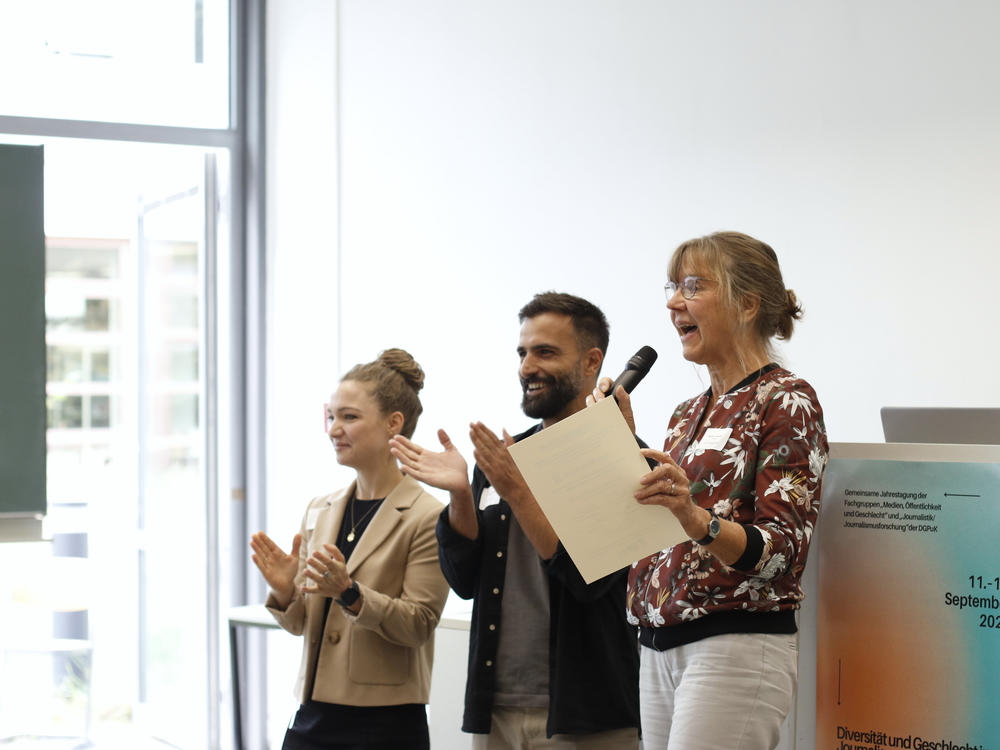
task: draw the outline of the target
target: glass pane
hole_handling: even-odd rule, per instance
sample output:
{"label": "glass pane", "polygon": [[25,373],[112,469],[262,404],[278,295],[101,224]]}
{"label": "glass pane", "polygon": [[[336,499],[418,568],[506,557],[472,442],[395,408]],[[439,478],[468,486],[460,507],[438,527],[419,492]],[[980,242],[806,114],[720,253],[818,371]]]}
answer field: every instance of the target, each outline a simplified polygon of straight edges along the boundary
{"label": "glass pane", "polygon": [[110,350],[104,349],[90,352],[90,379],[95,382],[106,382],[110,380]]}
{"label": "glass pane", "polygon": [[164,301],[164,324],[172,328],[192,329],[198,325],[199,301],[195,295],[175,294]]}
{"label": "glass pane", "polygon": [[176,278],[196,278],[199,273],[199,258],[197,245],[191,243],[173,242],[154,242],[150,248],[150,253],[159,273]]}
{"label": "glass pane", "polygon": [[91,331],[106,331],[110,330],[110,301],[106,299],[85,299],[84,325],[85,329]]}
{"label": "glass pane", "polygon": [[[143,554],[143,577],[151,590],[173,591],[176,581],[203,581],[205,563],[195,555],[176,555],[176,539],[188,539],[193,546],[205,545],[204,511],[203,440],[199,410],[201,400],[197,367],[183,379],[176,378],[177,353],[182,350],[196,363],[201,353],[202,244],[179,236],[175,227],[191,224],[192,197],[179,190],[165,200],[151,200],[142,222],[145,267],[141,283],[144,315],[145,360],[149,363],[147,407],[149,417],[144,426],[145,459],[144,494],[139,508],[147,541]],[[194,679],[204,673],[205,643],[196,626],[204,622],[204,600],[187,595],[186,604],[192,611],[183,613],[172,596],[146,597],[144,616],[146,623],[144,653],[148,664],[143,684],[147,702],[163,708],[161,720],[170,725],[170,707],[198,700]]]}
{"label": "glass pane", "polygon": [[[153,736],[165,747],[198,748],[207,746],[207,544],[202,375],[205,291],[205,149],[53,140],[45,143],[47,260],[46,299],[48,358],[48,518],[53,542],[36,544],[28,571],[10,545],[0,545],[0,570],[19,573],[0,576],[0,622],[31,623],[36,636],[80,642],[83,662],[46,653],[2,665],[2,685],[37,685],[38,691],[22,696],[0,688],[0,737],[12,726],[36,735],[85,733],[85,695],[90,699],[90,735],[96,747],[148,747]],[[219,175],[227,175],[226,153],[218,152]],[[229,205],[225,185],[216,204]],[[185,555],[177,555],[177,539],[184,539]],[[76,585],[78,580],[114,585]]]}
{"label": "glass pane", "polygon": [[48,329],[52,331],[60,330],[69,331],[111,331],[111,322],[113,302],[107,298],[89,297],[82,293],[65,292],[57,295],[47,294],[45,303]]}
{"label": "glass pane", "polygon": [[31,0],[0,0],[0,69],[7,71],[0,79],[0,107],[9,115],[214,128],[229,127],[229,6],[227,0],[145,0],[136,3],[125,0]]}
{"label": "glass pane", "polygon": [[162,396],[152,401],[152,413],[150,417],[150,426],[154,433],[160,435],[178,435],[192,432],[198,430],[198,401],[196,395],[175,393]]}
{"label": "glass pane", "polygon": [[61,381],[66,382],[79,382],[84,379],[83,368],[83,351],[80,347],[53,346],[49,345],[47,349],[47,378],[49,382]]}
{"label": "glass pane", "polygon": [[75,395],[70,396],[51,396],[47,397],[48,411],[48,429],[82,428],[83,424],[83,396]]}
{"label": "glass pane", "polygon": [[64,278],[116,279],[119,275],[119,248],[113,244],[105,247],[61,245],[56,244],[46,247],[46,274],[49,279]]}
{"label": "glass pane", "polygon": [[195,382],[198,378],[198,347],[188,344],[175,344],[167,344],[167,353],[169,360],[167,367],[171,379],[182,382]]}
{"label": "glass pane", "polygon": [[92,395],[89,400],[90,402],[90,413],[89,426],[92,428],[106,428],[111,426],[111,407],[110,396],[106,395]]}

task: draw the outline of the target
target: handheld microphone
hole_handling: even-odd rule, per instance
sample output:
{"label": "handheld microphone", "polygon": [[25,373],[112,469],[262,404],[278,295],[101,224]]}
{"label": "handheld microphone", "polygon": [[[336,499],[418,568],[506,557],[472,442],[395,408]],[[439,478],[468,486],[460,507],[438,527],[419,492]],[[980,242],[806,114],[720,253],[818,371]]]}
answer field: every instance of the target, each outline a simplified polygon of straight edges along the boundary
{"label": "handheld microphone", "polygon": [[635,387],[646,375],[658,356],[656,351],[651,346],[643,346],[634,356],[630,358],[624,370],[613,383],[606,393],[608,397],[613,397],[619,385],[623,386],[627,394],[631,393]]}

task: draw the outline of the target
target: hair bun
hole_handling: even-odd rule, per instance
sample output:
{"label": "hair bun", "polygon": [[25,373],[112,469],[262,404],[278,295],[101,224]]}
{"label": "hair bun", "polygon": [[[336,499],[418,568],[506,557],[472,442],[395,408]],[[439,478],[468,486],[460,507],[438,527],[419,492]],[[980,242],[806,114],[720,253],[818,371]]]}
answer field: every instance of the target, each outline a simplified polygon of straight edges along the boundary
{"label": "hair bun", "polygon": [[791,337],[794,327],[794,322],[802,317],[802,309],[794,292],[789,289],[785,289],[785,303],[784,310],[778,313],[774,329],[774,335],[783,340],[787,340]]}
{"label": "hair bun", "polygon": [[797,320],[801,318],[803,314],[802,308],[798,301],[794,291],[790,289],[785,289],[786,299],[786,309],[787,313],[793,320]]}
{"label": "hair bun", "polygon": [[421,367],[409,353],[399,348],[391,348],[383,351],[378,355],[377,361],[383,365],[399,373],[410,387],[415,391],[419,392],[423,387],[425,375]]}

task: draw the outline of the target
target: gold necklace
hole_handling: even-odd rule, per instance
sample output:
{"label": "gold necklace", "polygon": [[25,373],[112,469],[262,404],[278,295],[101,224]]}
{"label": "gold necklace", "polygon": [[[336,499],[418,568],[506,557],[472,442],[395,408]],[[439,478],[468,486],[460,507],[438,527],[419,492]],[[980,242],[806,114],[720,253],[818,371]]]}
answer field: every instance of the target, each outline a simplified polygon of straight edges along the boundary
{"label": "gold necklace", "polygon": [[381,505],[380,501],[373,504],[371,508],[356,522],[354,519],[354,509],[356,496],[352,495],[350,506],[351,506],[351,529],[346,538],[347,543],[353,543],[355,539],[355,532],[357,525],[361,523]]}

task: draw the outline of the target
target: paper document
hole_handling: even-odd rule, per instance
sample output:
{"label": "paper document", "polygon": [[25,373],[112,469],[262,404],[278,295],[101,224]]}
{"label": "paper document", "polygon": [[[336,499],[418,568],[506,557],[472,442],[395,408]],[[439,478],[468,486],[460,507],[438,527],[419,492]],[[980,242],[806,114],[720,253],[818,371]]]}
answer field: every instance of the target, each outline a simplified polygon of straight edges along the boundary
{"label": "paper document", "polygon": [[586,582],[590,583],[645,556],[689,539],[672,513],[661,505],[642,506],[632,496],[639,486],[639,479],[650,470],[614,399],[607,398],[511,446],[509,451],[537,501]]}

